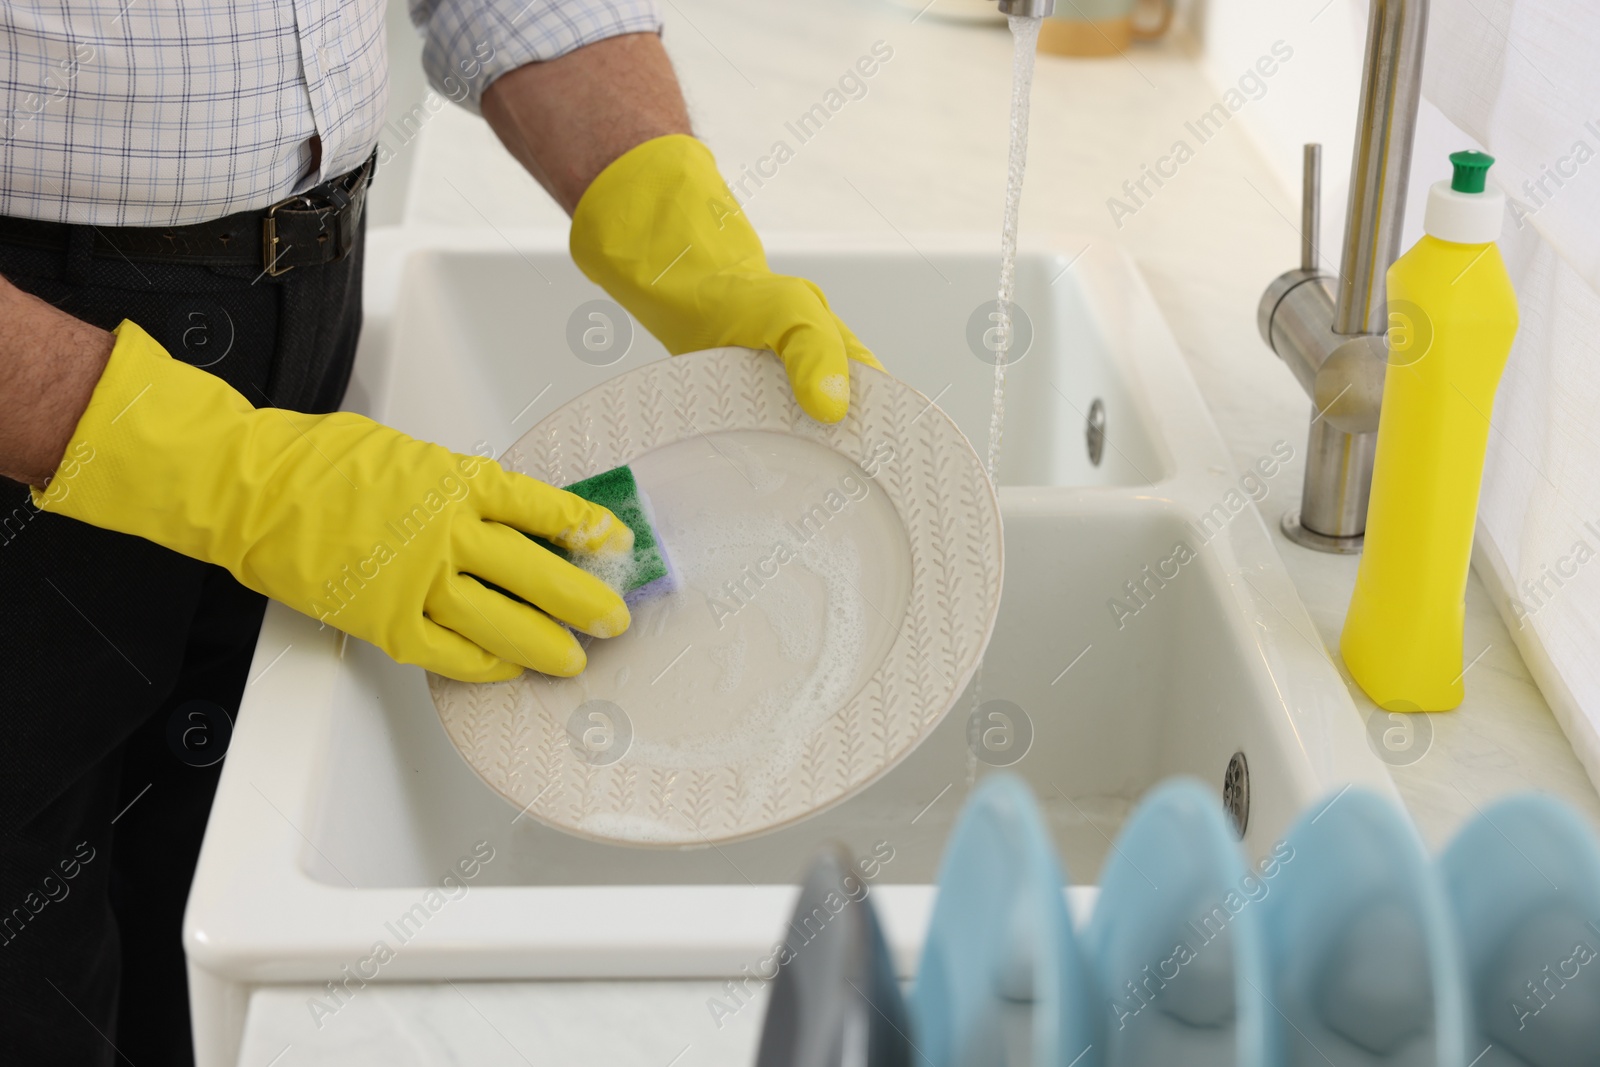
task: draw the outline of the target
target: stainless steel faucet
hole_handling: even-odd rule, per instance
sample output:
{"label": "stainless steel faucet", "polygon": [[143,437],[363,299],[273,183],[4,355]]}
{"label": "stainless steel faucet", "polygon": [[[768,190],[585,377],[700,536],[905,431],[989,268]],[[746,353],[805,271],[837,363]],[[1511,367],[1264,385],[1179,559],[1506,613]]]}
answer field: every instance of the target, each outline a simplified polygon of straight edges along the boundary
{"label": "stainless steel faucet", "polygon": [[1054,0],[999,0],[999,8],[1002,14],[1032,17],[1046,17],[1053,14]]}
{"label": "stainless steel faucet", "polygon": [[1387,354],[1385,273],[1399,253],[1404,203],[1420,91],[1428,0],[1372,0],[1340,272],[1337,280],[1319,271],[1318,239],[1321,145],[1304,146],[1300,267],[1272,281],[1257,308],[1261,336],[1294,373],[1313,400],[1301,507],[1284,515],[1281,526],[1290,540],[1320,551],[1350,554],[1362,550]]}

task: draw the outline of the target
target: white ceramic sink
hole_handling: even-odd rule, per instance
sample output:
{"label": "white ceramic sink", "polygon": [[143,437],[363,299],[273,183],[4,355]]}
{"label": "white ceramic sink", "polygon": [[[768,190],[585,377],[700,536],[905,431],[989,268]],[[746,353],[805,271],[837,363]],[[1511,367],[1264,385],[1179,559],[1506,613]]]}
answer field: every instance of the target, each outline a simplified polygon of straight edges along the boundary
{"label": "white ceramic sink", "polygon": [[[874,893],[902,972],[913,972],[941,846],[971,784],[1006,757],[1006,722],[986,715],[1007,700],[1013,739],[1032,732],[1027,752],[1011,766],[1040,796],[1074,883],[1092,883],[1125,815],[1146,789],[1171,774],[1193,774],[1221,793],[1230,759],[1243,752],[1250,786],[1246,849],[1261,854],[1308,802],[1351,781],[1394,795],[1387,773],[1365,744],[1362,724],[1246,495],[1292,489],[1275,456],[1244,487],[1139,274],[1115,251],[1069,239],[1023,250],[1017,296],[1036,333],[1028,353],[1010,368],[1001,497],[1007,552],[1003,606],[980,680],[925,744],[878,783],[837,807],[769,836],[709,850],[648,851],[584,842],[532,822],[483,785],[448,744],[421,674],[276,604],[269,609],[187,911],[186,931],[202,1063],[231,1063],[252,989],[269,984],[443,979],[734,975],[770,952],[809,854],[830,837],[880,861]],[[665,353],[640,331],[622,359],[603,368],[577,358],[566,340],[574,309],[604,296],[569,264],[560,234],[404,230],[374,232],[368,249],[368,321],[348,404],[417,436],[498,454],[553,408],[609,376]],[[993,291],[997,257],[990,242],[914,237],[915,250],[841,240],[770,241],[774,268],[811,276],[890,370],[938,400],[982,451],[994,371],[968,348],[967,318]],[[1105,446],[1092,463],[1085,425],[1092,409],[1105,412]],[[967,728],[974,709],[984,715],[975,750]],[[438,887],[462,862],[473,874]]]}

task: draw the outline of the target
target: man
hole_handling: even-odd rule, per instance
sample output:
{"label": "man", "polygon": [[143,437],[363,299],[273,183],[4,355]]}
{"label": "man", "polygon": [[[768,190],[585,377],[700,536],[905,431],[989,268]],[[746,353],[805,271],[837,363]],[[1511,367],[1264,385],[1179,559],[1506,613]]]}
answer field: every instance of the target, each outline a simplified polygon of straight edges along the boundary
{"label": "man", "polygon": [[[627,629],[628,610],[612,590],[523,537],[521,530],[589,551],[627,551],[632,537],[606,510],[477,458],[459,455],[338,411],[360,326],[362,208],[386,100],[383,0],[192,0],[184,4],[88,0],[70,5],[12,0],[0,19],[0,401],[0,643],[7,668],[0,712],[0,1062],[177,1064],[191,1059],[179,925],[218,769],[205,744],[237,709],[267,595],[310,614],[344,566],[369,557],[384,525],[445,485],[451,504],[326,621],[407,661],[464,680],[506,679],[526,668],[572,676],[586,660],[570,629],[607,637]],[[849,401],[847,358],[876,364],[807,281],[771,274],[756,238],[691,129],[649,0],[411,0],[433,86],[483,115],[509,149],[573,217],[571,248],[578,265],[676,353],[731,343],[779,353],[802,408],[824,422],[841,419]]]}

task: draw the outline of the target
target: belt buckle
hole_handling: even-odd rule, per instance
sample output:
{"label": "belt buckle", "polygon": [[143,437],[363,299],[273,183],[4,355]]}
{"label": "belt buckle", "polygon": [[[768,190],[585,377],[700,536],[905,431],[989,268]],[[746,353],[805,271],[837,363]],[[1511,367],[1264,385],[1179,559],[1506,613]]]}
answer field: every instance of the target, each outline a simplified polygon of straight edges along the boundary
{"label": "belt buckle", "polygon": [[263,274],[276,278],[294,269],[293,265],[280,268],[276,264],[292,245],[285,247],[280,253],[276,214],[279,210],[294,207],[320,212],[318,219],[319,231],[327,231],[330,218],[335,224],[330,235],[335,243],[335,253],[331,261],[338,261],[348,253],[353,242],[353,234],[363,209],[365,189],[370,180],[376,159],[376,150],[360,168],[339,180],[333,180],[315,189],[288,197],[270,206],[263,217]]}
{"label": "belt buckle", "polygon": [[263,271],[267,276],[278,277],[294,269],[293,265],[281,268],[277,268],[277,262],[288,249],[280,253],[277,249],[279,242],[275,215],[281,209],[298,205],[308,207],[315,207],[310,198],[302,194],[297,194],[271,205],[263,218]]}

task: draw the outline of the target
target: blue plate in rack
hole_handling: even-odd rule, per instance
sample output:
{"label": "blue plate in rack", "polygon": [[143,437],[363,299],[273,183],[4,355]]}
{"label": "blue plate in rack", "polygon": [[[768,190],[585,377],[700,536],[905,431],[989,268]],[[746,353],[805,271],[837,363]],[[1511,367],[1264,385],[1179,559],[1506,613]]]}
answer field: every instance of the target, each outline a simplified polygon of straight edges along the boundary
{"label": "blue plate in rack", "polygon": [[1189,778],[1165,782],[1140,804],[1121,833],[1103,871],[1099,899],[1083,940],[1098,986],[1096,1005],[1107,1014],[1105,1067],[1134,1067],[1165,1063],[1197,1067],[1261,1067],[1268,1062],[1270,1008],[1265,999],[1266,975],[1260,904],[1272,892],[1281,864],[1270,855],[1256,869],[1248,868],[1214,791]]}
{"label": "blue plate in rack", "polygon": [[1589,828],[1574,812],[1548,796],[1529,793],[1502,800],[1481,813],[1460,832],[1439,861],[1460,936],[1474,1009],[1476,1042],[1468,1057],[1479,1056],[1474,1067],[1589,1067],[1600,1062],[1600,851]]}
{"label": "blue plate in rack", "polygon": [[1091,979],[1080,953],[1064,898],[1065,877],[1033,795],[1020,779],[1005,774],[986,777],[967,801],[943,857],[938,882],[938,894],[910,1002],[918,1067],[994,1067],[998,1064],[1061,1067],[1099,1067],[1101,1047],[1091,1000]]}
{"label": "blue plate in rack", "polygon": [[1349,787],[1304,813],[1286,836],[1280,869],[1260,907],[1272,981],[1268,995],[1282,1063],[1295,1067],[1334,1064],[1344,1067],[1458,1067],[1467,1063],[1467,993],[1459,945],[1439,876],[1409,820],[1391,803],[1369,792]]}

